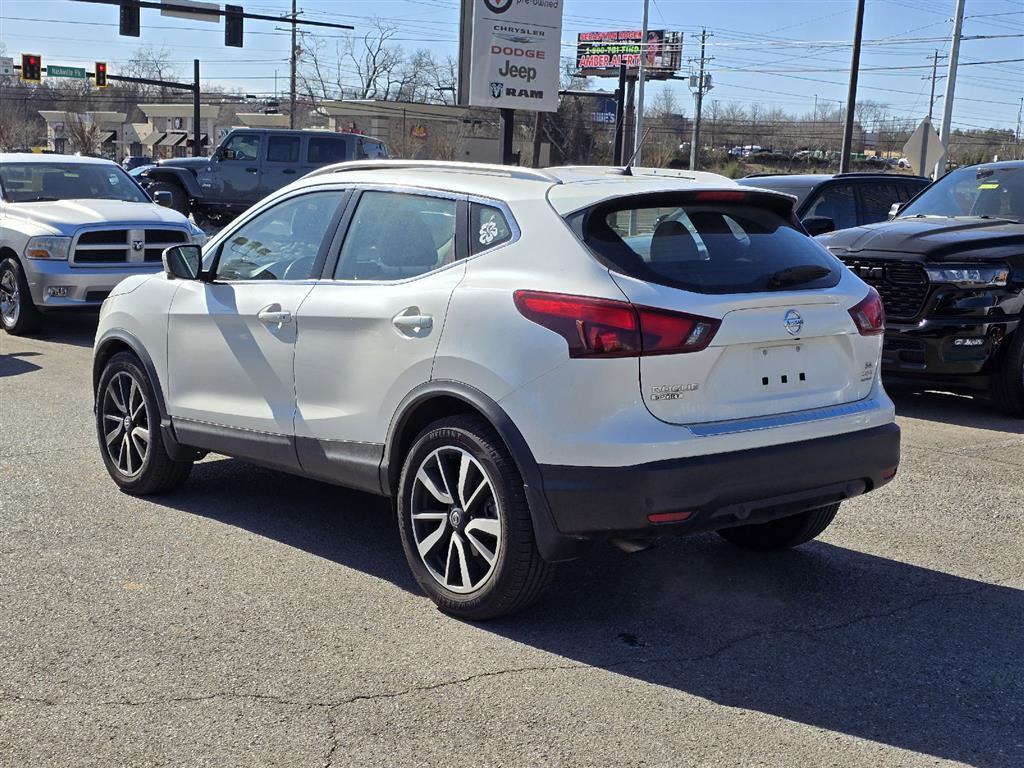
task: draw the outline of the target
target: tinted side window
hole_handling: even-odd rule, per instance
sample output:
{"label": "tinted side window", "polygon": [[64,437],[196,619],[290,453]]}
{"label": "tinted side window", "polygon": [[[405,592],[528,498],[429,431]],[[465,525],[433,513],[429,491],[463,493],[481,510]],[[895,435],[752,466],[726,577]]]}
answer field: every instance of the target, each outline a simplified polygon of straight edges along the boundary
{"label": "tinted side window", "polygon": [[896,185],[887,183],[866,183],[860,185],[860,189],[862,209],[862,224],[868,224],[887,220],[892,204],[901,201]]}
{"label": "tinted side window", "polygon": [[386,147],[381,143],[376,141],[364,139],[359,139],[359,159],[367,159],[388,158]]}
{"label": "tinted side window", "polygon": [[231,138],[225,147],[225,151],[229,153],[225,159],[253,161],[258,159],[260,147],[260,136],[257,134],[237,134]]}
{"label": "tinted side window", "polygon": [[315,165],[319,165],[343,162],[348,160],[346,140],[340,137],[310,137],[307,154],[307,163]]}
{"label": "tinted side window", "polygon": [[217,278],[225,280],[300,280],[313,278],[313,269],[321,250],[330,238],[328,231],[344,195],[343,191],[323,191],[291,198],[261,213],[238,229],[222,244],[217,269]]}
{"label": "tinted side window", "polygon": [[831,218],[836,230],[849,228],[857,225],[857,214],[856,199],[853,187],[849,185],[829,185],[822,191],[804,216],[804,218],[813,216]]}
{"label": "tinted side window", "polygon": [[300,138],[297,136],[271,136],[268,143],[267,158],[267,162],[296,163],[299,161],[300,145]]}
{"label": "tinted side window", "polygon": [[512,237],[512,231],[502,211],[495,207],[474,203],[471,207],[471,252],[475,254],[497,246],[509,241]]}
{"label": "tinted side window", "polygon": [[423,274],[457,260],[455,241],[457,202],[451,199],[396,193],[369,191],[362,195],[346,237],[335,275],[335,279],[358,280],[400,280]]}

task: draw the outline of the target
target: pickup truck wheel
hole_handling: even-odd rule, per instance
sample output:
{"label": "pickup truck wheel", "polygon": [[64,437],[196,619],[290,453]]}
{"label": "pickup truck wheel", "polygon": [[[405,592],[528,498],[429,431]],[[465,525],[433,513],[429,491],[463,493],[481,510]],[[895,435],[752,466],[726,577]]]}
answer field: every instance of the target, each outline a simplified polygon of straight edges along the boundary
{"label": "pickup truck wheel", "polygon": [[716,531],[722,538],[741,548],[758,551],[771,551],[791,548],[812,540],[824,531],[835,517],[841,505],[837,503],[764,523],[744,525],[722,529]]}
{"label": "pickup truck wheel", "polygon": [[1009,416],[1020,418],[1024,418],[1024,329],[1018,329],[1012,342],[1005,351],[999,371],[995,374],[992,384],[992,397],[997,407]]}
{"label": "pickup truck wheel", "polygon": [[29,334],[39,329],[42,324],[42,315],[34,305],[24,272],[19,262],[13,258],[0,259],[0,324],[6,332],[12,335],[22,335]]}
{"label": "pickup truck wheel", "polygon": [[180,213],[187,218],[190,212],[190,208],[188,196],[184,189],[177,183],[165,181],[157,181],[150,184],[150,189],[153,193],[161,191],[165,191],[171,194],[172,201],[171,208]]}
{"label": "pickup truck wheel", "polygon": [[160,431],[160,416],[149,378],[133,353],[120,351],[112,357],[103,370],[96,393],[96,428],[103,461],[112,479],[125,493],[140,496],[169,491],[184,482],[190,473],[193,461],[174,461],[167,454]]}
{"label": "pickup truck wheel", "polygon": [[554,567],[542,559],[536,546],[530,512],[525,497],[523,481],[505,445],[481,417],[463,415],[435,422],[420,434],[405,458],[399,486],[397,513],[402,544],[409,566],[421,587],[443,612],[463,619],[482,620],[504,616],[523,609],[538,599],[550,580]]}

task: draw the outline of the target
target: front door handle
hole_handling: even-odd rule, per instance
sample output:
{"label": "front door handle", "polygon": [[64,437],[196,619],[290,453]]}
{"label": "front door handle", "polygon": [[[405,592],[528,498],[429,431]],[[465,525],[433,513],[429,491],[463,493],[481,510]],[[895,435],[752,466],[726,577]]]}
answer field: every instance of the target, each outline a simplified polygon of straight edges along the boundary
{"label": "front door handle", "polygon": [[432,328],[433,324],[433,320],[432,316],[419,314],[409,315],[401,314],[393,318],[392,322],[394,326],[404,331],[411,331],[417,333],[428,333]]}
{"label": "front door handle", "polygon": [[258,169],[256,168],[246,168],[246,172],[253,174],[254,174],[258,173]]}
{"label": "front door handle", "polygon": [[296,169],[283,169],[282,172],[284,174],[292,175],[296,173]]}
{"label": "front door handle", "polygon": [[275,305],[271,305],[259,311],[257,315],[258,319],[265,324],[280,325],[286,324],[292,322],[292,314],[290,311],[275,309]]}

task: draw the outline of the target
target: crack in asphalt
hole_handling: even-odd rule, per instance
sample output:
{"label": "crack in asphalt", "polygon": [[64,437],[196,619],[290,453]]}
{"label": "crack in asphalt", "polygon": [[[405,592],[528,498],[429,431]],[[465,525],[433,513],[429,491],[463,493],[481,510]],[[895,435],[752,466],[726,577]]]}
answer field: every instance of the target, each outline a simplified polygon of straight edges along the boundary
{"label": "crack in asphalt", "polygon": [[904,440],[901,444],[901,448],[922,451],[920,452],[933,453],[963,459],[977,459],[993,463],[1002,464],[1017,468],[1024,466],[1021,462],[1017,462],[999,458],[994,458],[990,456],[977,456],[970,453],[971,450],[998,450],[1003,446],[966,446],[964,452],[944,450],[940,448],[929,446],[915,445]]}

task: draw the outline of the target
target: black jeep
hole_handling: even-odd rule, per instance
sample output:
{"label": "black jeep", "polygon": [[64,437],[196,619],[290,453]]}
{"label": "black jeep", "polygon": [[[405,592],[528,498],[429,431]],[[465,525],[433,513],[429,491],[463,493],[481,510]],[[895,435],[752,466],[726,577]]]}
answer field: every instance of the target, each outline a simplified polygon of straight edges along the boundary
{"label": "black jeep", "polygon": [[1024,308],[1024,161],[1010,161],[966,167],[947,174],[902,208],[893,220],[821,235],[818,240],[881,294],[888,318],[882,370],[887,383],[989,393],[1005,412],[1024,419],[1024,328],[1020,322]]}

